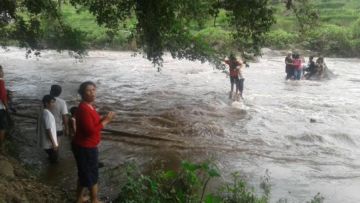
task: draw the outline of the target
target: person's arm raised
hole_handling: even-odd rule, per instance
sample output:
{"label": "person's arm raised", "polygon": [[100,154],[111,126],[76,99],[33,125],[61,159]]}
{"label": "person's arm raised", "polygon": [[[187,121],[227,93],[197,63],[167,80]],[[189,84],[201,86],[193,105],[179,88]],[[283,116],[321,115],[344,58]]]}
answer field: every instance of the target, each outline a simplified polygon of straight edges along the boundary
{"label": "person's arm raised", "polygon": [[105,115],[101,121],[101,123],[104,127],[113,120],[113,119],[115,115],[115,113],[111,111],[112,112],[109,112],[106,116]]}

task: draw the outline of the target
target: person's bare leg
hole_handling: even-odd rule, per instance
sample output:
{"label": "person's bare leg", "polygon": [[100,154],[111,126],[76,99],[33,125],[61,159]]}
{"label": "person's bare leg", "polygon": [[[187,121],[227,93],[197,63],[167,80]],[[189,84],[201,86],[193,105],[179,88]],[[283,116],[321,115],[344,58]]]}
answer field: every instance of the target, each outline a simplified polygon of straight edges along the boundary
{"label": "person's bare leg", "polygon": [[79,181],[77,184],[77,188],[76,201],[78,203],[83,203],[84,201],[84,196],[85,188],[81,186],[80,185]]}
{"label": "person's bare leg", "polygon": [[240,84],[239,83],[241,82],[237,81],[236,86],[235,97],[235,101],[239,101],[239,86]]}
{"label": "person's bare leg", "polygon": [[231,83],[231,90],[229,94],[229,99],[232,99],[233,93],[234,83]]}
{"label": "person's bare leg", "polygon": [[98,196],[98,184],[94,184],[90,189],[90,193],[91,203],[99,203]]}

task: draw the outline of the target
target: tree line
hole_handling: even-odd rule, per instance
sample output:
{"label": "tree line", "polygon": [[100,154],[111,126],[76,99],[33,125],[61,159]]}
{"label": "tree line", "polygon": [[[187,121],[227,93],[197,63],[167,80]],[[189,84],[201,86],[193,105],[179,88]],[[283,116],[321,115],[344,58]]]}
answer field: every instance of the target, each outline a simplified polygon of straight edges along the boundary
{"label": "tree line", "polygon": [[[161,65],[164,53],[169,52],[171,56],[180,59],[199,60],[203,62],[208,61],[216,65],[220,65],[220,60],[230,51],[234,51],[243,55],[250,54],[257,55],[261,54],[260,49],[267,43],[271,26],[276,22],[274,12],[273,1],[267,0],[136,0],[112,0],[104,1],[82,0],[17,0],[0,0],[1,4],[0,11],[0,42],[1,46],[14,45],[34,50],[48,49],[65,50],[70,50],[82,53],[89,48],[86,38],[86,33],[77,27],[72,26],[70,22],[65,21],[61,9],[63,4],[71,4],[79,12],[86,10],[95,16],[97,24],[104,27],[108,36],[113,37],[121,29],[128,25],[129,20],[133,20],[134,26],[128,29],[130,33],[128,37],[136,44],[136,51],[141,52],[156,65]],[[224,51],[221,47],[216,46],[203,35],[193,31],[194,26],[201,26],[212,18],[216,28],[216,21],[220,14],[224,15],[222,26],[226,27],[225,32],[226,46],[232,49]],[[317,19],[316,12],[310,6],[310,0],[287,0],[284,5],[295,13],[302,31],[304,32],[308,29],[307,24]]]}

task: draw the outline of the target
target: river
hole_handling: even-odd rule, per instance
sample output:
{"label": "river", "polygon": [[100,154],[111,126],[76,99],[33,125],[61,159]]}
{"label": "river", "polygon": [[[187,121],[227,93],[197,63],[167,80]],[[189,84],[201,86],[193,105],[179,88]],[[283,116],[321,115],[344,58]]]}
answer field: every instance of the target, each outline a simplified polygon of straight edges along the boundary
{"label": "river", "polygon": [[[128,52],[91,51],[88,56],[81,60],[70,57],[66,52],[45,51],[41,53],[41,57],[33,57],[26,59],[24,50],[10,47],[9,51],[0,50],[0,64],[4,67],[6,83],[9,89],[15,91],[15,102],[20,112],[35,114],[38,110],[40,98],[48,92],[51,84],[60,84],[63,88],[62,97],[68,101],[69,108],[79,101],[76,91],[81,82],[92,79],[97,85],[97,105],[102,113],[113,109],[118,115],[110,128],[146,136],[148,137],[123,137],[115,135],[106,135],[100,147],[100,159],[106,165],[101,170],[101,194],[113,198],[118,190],[116,176],[123,171],[121,167],[128,162],[135,162],[144,169],[153,163],[161,162],[168,168],[177,168],[180,160],[185,159],[193,161],[212,159],[218,166],[226,179],[231,172],[238,171],[258,192],[260,180],[268,169],[271,180],[271,202],[286,198],[289,202],[304,202],[309,200],[320,191],[326,202],[340,202],[355,203],[360,202],[360,147],[360,113],[360,82],[359,59],[325,58],[327,65],[338,77],[325,81],[284,81],[284,57],[276,52],[267,52],[255,63],[250,63],[250,67],[244,70],[245,79],[244,102],[235,105],[228,99],[229,81],[225,74],[206,63],[177,60],[166,55],[160,72],[148,61],[140,55],[134,56]],[[60,164],[54,168],[47,165],[43,152],[36,148],[34,121],[23,119],[17,119],[23,137],[18,139],[28,145],[21,150],[20,155],[26,163],[38,169],[45,182],[74,190],[76,178],[76,169],[70,152],[66,149],[62,149],[62,158]]]}

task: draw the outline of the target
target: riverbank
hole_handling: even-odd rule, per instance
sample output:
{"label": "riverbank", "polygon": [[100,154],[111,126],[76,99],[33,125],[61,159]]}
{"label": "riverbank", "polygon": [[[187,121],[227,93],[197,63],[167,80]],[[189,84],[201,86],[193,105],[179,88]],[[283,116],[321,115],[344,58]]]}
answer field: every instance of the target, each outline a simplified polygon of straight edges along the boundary
{"label": "riverbank", "polygon": [[13,130],[7,137],[6,141],[3,147],[0,152],[0,202],[47,202],[56,203],[69,202],[66,192],[60,188],[55,187],[47,185],[39,181],[39,178],[35,172],[21,161],[19,159],[16,154],[18,147],[21,147],[15,138],[19,136],[19,131]]}

